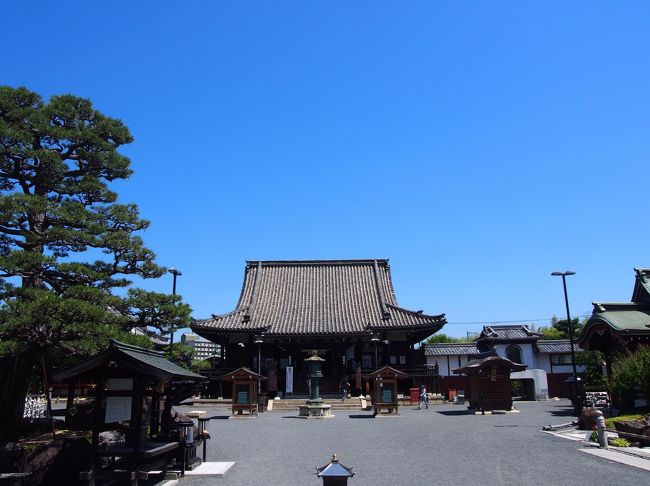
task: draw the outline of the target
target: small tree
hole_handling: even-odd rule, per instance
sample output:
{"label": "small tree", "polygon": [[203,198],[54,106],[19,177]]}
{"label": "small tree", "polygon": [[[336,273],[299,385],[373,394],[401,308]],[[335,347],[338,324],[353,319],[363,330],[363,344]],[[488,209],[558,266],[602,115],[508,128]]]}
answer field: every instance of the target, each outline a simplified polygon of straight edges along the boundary
{"label": "small tree", "polygon": [[[551,319],[551,325],[541,327],[536,331],[543,334],[544,339],[557,340],[569,339],[569,327],[566,319],[561,320],[554,316]],[[578,318],[573,318],[571,321],[571,329],[574,340],[578,336],[584,327],[584,323],[581,323]]]}
{"label": "small tree", "polygon": [[643,347],[625,357],[622,357],[613,363],[611,380],[613,390],[626,401],[631,402],[640,391],[648,401],[650,398],[650,347]]}
{"label": "small tree", "polygon": [[588,386],[604,386],[606,382],[603,372],[604,355],[599,351],[586,351],[588,352],[576,353],[576,364],[582,365],[586,366],[585,379],[585,384]]}
{"label": "small tree", "polygon": [[454,337],[447,335],[443,333],[437,333],[427,339],[426,342],[427,344],[442,343],[462,343],[471,342],[465,337]]}
{"label": "small tree", "polygon": [[566,339],[563,333],[554,327],[552,326],[545,326],[537,328],[537,332],[543,334],[543,339],[550,340],[561,340]]}

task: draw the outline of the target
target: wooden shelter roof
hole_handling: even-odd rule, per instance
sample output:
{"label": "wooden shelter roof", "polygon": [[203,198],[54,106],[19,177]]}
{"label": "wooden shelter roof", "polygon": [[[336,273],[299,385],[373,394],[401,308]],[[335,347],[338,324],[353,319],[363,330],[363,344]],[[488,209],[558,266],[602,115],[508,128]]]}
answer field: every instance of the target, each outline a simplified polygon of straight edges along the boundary
{"label": "wooden shelter roof", "polygon": [[233,380],[239,377],[245,377],[254,380],[259,380],[266,381],[267,377],[257,373],[254,371],[246,367],[241,367],[233,371],[224,375],[218,377],[218,379],[225,380]]}
{"label": "wooden shelter roof", "polygon": [[524,371],[528,365],[516,363],[506,358],[498,356],[490,356],[485,358],[471,361],[465,366],[453,369],[451,370],[457,374],[463,373],[472,374],[478,373],[482,370],[495,367],[509,370],[510,371]]}
{"label": "wooden shelter roof", "polygon": [[109,348],[103,352],[71,368],[62,371],[54,375],[55,381],[63,381],[76,376],[87,375],[97,371],[109,370],[114,362],[131,369],[136,375],[151,377],[161,381],[203,381],[207,379],[203,376],[181,367],[164,358],[163,353],[111,340]]}
{"label": "wooden shelter roof", "polygon": [[430,335],[441,329],[446,322],[444,314],[430,315],[400,307],[395,296],[388,260],[384,259],[368,260],[253,261],[247,261],[242,289],[236,308],[232,312],[195,321],[191,327],[198,334],[210,339],[217,335],[239,332],[264,332],[267,336],[326,335],[356,335],[393,330],[409,330]]}
{"label": "wooden shelter roof", "polygon": [[397,370],[389,366],[385,366],[381,368],[365,375],[366,379],[371,379],[378,376],[385,377],[389,377],[399,379],[405,379],[409,377],[407,373]]}

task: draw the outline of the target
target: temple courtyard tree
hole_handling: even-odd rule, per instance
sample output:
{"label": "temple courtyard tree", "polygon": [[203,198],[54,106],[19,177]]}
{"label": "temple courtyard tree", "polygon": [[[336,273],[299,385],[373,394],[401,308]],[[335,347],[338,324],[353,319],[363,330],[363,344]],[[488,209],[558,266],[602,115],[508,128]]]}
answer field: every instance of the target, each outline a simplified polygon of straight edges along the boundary
{"label": "temple courtyard tree", "polygon": [[19,434],[25,398],[29,386],[50,365],[61,365],[104,348],[111,337],[134,342],[145,339],[128,333],[135,325],[149,325],[162,329],[164,320],[177,326],[188,322],[190,310],[179,297],[133,290],[127,293],[114,291],[131,285],[130,276],[158,278],[166,271],[155,263],[155,254],[145,247],[139,234],[150,224],[140,218],[136,205],[117,203],[117,194],[108,187],[110,182],[130,177],[130,160],[118,152],[119,147],[133,140],[128,128],[119,120],[107,117],[94,109],[90,101],[70,95],[54,96],[46,103],[39,95],[24,88],[0,87],[0,385],[3,395],[0,405],[0,442],[15,439]]}

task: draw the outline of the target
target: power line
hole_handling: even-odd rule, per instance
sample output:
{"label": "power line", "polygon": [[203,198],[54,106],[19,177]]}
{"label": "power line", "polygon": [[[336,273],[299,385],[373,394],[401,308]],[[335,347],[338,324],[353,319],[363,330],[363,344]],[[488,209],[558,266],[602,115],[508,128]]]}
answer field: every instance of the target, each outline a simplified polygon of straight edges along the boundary
{"label": "power line", "polygon": [[[485,321],[463,321],[447,322],[446,325],[460,325],[483,324],[489,325],[492,324],[522,323],[535,322],[547,322],[550,324],[552,318],[546,317],[547,318],[527,319],[507,320]],[[574,317],[585,317],[592,314],[589,312]],[[560,317],[559,320],[563,320]]]}

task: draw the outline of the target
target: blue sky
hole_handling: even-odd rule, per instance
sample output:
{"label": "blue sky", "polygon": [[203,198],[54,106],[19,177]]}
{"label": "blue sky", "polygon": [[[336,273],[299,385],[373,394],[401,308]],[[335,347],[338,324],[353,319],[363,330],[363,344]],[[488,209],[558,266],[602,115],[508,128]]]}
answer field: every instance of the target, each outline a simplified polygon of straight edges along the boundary
{"label": "blue sky", "polygon": [[[122,202],[134,202],[153,226],[142,236],[164,265],[182,270],[177,287],[198,318],[232,310],[239,295],[245,259],[390,258],[398,300],[405,307],[430,313],[446,313],[449,321],[443,332],[458,336],[495,320],[545,324],[552,315],[565,316],[561,280],[549,275],[558,269],[578,272],[568,281],[572,315],[590,314],[592,301],[630,301],[634,267],[650,266],[644,190],[649,171],[650,95],[650,5],[646,2],[255,2],[138,2],[28,1],[4,3],[3,56],[1,84],[28,87],[46,97],[68,92],[91,99],[99,111],[125,121],[136,141],[122,151],[131,157],[135,175],[116,186]],[[171,276],[140,284],[152,290],[171,291]]]}

